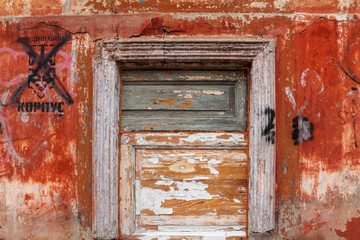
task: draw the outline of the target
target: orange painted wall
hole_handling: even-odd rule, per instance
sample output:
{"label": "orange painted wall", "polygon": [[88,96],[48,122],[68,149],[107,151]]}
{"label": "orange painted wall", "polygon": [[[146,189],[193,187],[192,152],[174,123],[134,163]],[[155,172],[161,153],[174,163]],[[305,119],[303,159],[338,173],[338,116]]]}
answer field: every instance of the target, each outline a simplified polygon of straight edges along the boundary
{"label": "orange painted wall", "polygon": [[[96,41],[100,39],[158,37],[210,37],[214,39],[224,37],[274,38],[276,43],[276,142],[277,146],[276,189],[277,228],[273,234],[274,238],[285,239],[359,239],[360,194],[360,114],[359,110],[360,56],[360,2],[356,0],[297,1],[293,0],[234,1],[230,0],[181,0],[177,1],[141,0],[112,1],[78,0],[20,0],[12,1],[0,0],[0,70],[0,144],[0,239],[91,239],[91,168],[92,62]],[[35,39],[40,36],[68,36],[72,38],[65,42],[52,59],[56,62],[54,71],[63,91],[56,90],[57,86],[20,85],[26,81],[30,68],[35,69],[39,62],[29,64],[29,49],[17,39],[29,37],[39,58],[43,44],[45,56],[62,40]],[[313,125],[313,139],[294,146],[292,123],[297,116],[306,117]],[[40,104],[36,111],[27,112],[25,103],[44,102],[44,112]],[[53,104],[62,102],[61,111]],[[46,112],[46,102],[50,110]]]}

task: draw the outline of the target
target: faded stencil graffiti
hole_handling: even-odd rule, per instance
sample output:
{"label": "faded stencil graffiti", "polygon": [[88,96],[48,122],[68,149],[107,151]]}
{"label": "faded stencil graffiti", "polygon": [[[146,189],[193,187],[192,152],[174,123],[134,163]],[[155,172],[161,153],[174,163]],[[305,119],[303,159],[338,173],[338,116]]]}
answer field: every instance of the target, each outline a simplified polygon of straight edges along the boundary
{"label": "faded stencil graffiti", "polygon": [[[29,57],[29,68],[30,73],[26,81],[19,85],[13,94],[10,99],[12,103],[17,102],[19,97],[26,86],[33,90],[34,93],[41,99],[44,97],[45,93],[44,91],[49,85],[56,90],[56,91],[66,102],[69,105],[73,103],[73,99],[64,87],[56,76],[55,65],[56,64],[55,57],[56,54],[60,49],[71,37],[67,35],[60,43],[56,45],[51,49],[47,55],[45,55],[45,47],[53,45],[34,45],[41,47],[40,55],[34,50],[32,45],[29,44],[21,38],[18,40],[23,46],[25,50]],[[34,107],[35,109],[38,107]]]}
{"label": "faded stencil graffiti", "polygon": [[[71,79],[71,69],[72,55],[63,49],[64,45],[69,42],[72,36],[63,36],[56,39],[58,43],[54,42],[54,39],[49,39],[53,42],[31,42],[26,38],[20,37],[17,42],[23,47],[24,51],[8,47],[4,47],[0,48],[0,54],[4,54],[11,60],[16,61],[28,58],[29,73],[20,72],[10,79],[0,79],[0,86],[3,86],[0,97],[0,105],[1,143],[4,155],[0,163],[0,167],[7,163],[10,157],[14,158],[21,162],[31,158],[40,153],[42,149],[49,147],[46,137],[51,131],[48,127],[52,127],[60,120],[59,116],[64,115],[65,111],[64,106],[73,104],[76,95],[73,91],[73,79]],[[26,152],[20,153],[21,145],[15,146],[13,143],[18,140],[28,146]],[[20,136],[18,131],[13,133],[12,129],[21,127],[22,131],[27,130]],[[53,113],[45,119],[43,113]],[[65,86],[62,82],[66,82]],[[36,134],[32,133],[36,130]]]}

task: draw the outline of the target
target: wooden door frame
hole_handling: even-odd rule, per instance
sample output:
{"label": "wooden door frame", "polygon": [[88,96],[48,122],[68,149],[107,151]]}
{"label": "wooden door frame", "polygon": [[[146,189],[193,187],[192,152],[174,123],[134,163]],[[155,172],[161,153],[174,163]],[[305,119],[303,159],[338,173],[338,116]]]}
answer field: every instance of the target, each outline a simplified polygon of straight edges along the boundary
{"label": "wooden door frame", "polygon": [[155,66],[169,64],[173,66],[185,63],[197,66],[210,66],[214,64],[243,63],[251,64],[249,75],[250,94],[249,131],[249,216],[248,233],[254,232],[261,233],[275,229],[275,168],[276,142],[270,140],[271,136],[263,130],[270,126],[271,134],[275,135],[275,121],[273,113],[275,114],[275,52],[273,39],[240,39],[236,38],[220,39],[210,37],[206,39],[197,39],[147,38],[132,40],[125,40],[97,41],[96,46],[96,53],[93,63],[94,76],[93,85],[93,119],[92,166],[93,178],[92,182],[93,196],[93,213],[92,226],[94,238],[105,239],[119,238],[119,145],[120,79],[120,67],[136,67],[140,65]]}

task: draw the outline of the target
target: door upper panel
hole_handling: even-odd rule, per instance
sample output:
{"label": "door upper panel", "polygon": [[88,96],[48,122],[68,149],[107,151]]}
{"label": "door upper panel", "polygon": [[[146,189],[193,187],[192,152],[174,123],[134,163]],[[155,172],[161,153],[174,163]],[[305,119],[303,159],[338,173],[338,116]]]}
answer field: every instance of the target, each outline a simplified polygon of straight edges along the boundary
{"label": "door upper panel", "polygon": [[247,127],[247,76],[245,70],[122,70],[121,79],[122,77],[121,106],[122,112],[121,125],[122,131],[217,131],[246,131]]}

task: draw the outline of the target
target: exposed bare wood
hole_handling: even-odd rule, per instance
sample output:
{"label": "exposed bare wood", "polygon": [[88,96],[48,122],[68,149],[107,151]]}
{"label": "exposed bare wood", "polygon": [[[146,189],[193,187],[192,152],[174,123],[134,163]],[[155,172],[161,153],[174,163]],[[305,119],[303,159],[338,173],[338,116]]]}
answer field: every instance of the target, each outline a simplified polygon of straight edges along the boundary
{"label": "exposed bare wood", "polygon": [[247,179],[247,153],[243,150],[212,150],[210,151],[202,149],[198,150],[190,149],[185,150],[177,149],[170,150],[152,149],[139,149],[137,152],[137,178],[144,180],[161,180],[161,176],[166,176],[172,180],[197,179]]}
{"label": "exposed bare wood", "polygon": [[[140,181],[138,193],[138,197],[141,199],[137,208],[141,215],[143,210],[151,210],[142,215],[154,216],[169,215],[169,220],[177,218],[186,215],[193,216],[198,215],[213,216],[230,215],[234,216],[246,214],[247,202],[247,180],[241,180],[193,181],[161,181]],[[188,221],[182,225],[188,225],[197,224],[195,219],[188,218]],[[233,222],[231,225],[240,224],[237,222]],[[229,225],[225,223],[219,225]],[[157,197],[154,200],[153,196]]]}
{"label": "exposed bare wood", "polygon": [[128,235],[132,234],[135,230],[135,213],[134,215],[135,207],[135,193],[134,184],[135,175],[134,177],[135,171],[135,163],[130,159],[133,159],[135,155],[135,149],[130,145],[121,145],[120,170],[120,177],[121,175],[120,184],[120,195],[121,199],[120,204],[120,225],[122,233]]}
{"label": "exposed bare wood", "polygon": [[[126,218],[134,219],[136,215],[137,223],[134,230],[129,231],[126,229],[132,229],[134,225],[132,221],[121,221],[121,224],[127,224],[122,232],[123,236],[129,236],[133,234],[146,234],[154,230],[145,226],[164,226],[177,224],[190,227],[186,232],[192,227],[198,225],[236,225],[246,228],[247,188],[246,172],[247,156],[244,150],[231,148],[240,143],[247,143],[242,133],[123,133],[121,137],[121,170],[127,173],[121,173],[122,177],[119,188],[132,189],[135,185],[135,196],[129,196],[130,192],[124,193],[121,189],[121,194],[129,195],[121,200],[121,210],[125,205],[133,210],[125,210],[133,216]],[[183,180],[184,176],[171,169],[182,161],[194,164],[193,180]],[[205,176],[201,175],[203,169],[207,169]],[[176,173],[180,181],[174,181]],[[181,146],[192,147],[188,149],[182,149]],[[164,234],[159,229],[156,234]],[[205,146],[215,148],[201,149]],[[167,148],[156,148],[160,145]],[[155,180],[149,180],[155,176],[157,176]],[[136,176],[137,181],[131,176]],[[133,201],[132,206],[128,201]],[[220,143],[222,149],[218,149]],[[226,236],[225,232],[220,236]]]}
{"label": "exposed bare wood", "polygon": [[235,82],[242,78],[243,78],[243,71],[239,71],[219,69],[215,69],[204,71],[205,70],[190,69],[192,70],[186,69],[182,70],[176,69],[165,69],[159,70],[155,69],[147,70],[146,69],[141,71],[137,70],[129,70],[123,71],[122,76],[122,82],[169,82],[173,83],[180,82],[188,82],[189,85],[192,82],[201,82],[207,84],[213,82]]}
{"label": "exposed bare wood", "polygon": [[207,216],[199,216],[195,215],[185,216],[177,216],[176,218],[167,216],[139,216],[139,222],[144,225],[188,225],[192,226],[203,225],[220,225],[224,226],[229,225],[241,225],[245,226],[246,222],[246,213],[241,215],[229,215]]}
{"label": "exposed bare wood", "polygon": [[110,60],[108,55],[104,49],[98,46],[98,50],[96,58],[94,62],[94,97],[93,101],[94,105],[93,126],[93,149],[92,153],[93,169],[93,228],[94,236],[104,239],[112,239],[118,237],[118,177],[119,129],[118,125],[119,119],[119,110],[120,86],[119,71],[115,62]]}
{"label": "exposed bare wood", "polygon": [[266,125],[265,109],[269,108],[275,111],[275,72],[274,74],[275,65],[274,44],[271,42],[264,46],[264,50],[260,52],[254,60],[251,71],[250,98],[250,117],[249,142],[250,140],[249,153],[250,160],[249,169],[249,230],[255,232],[265,232],[274,229],[275,225],[275,161],[276,145],[266,141],[262,134],[262,132]]}
{"label": "exposed bare wood", "polygon": [[245,139],[245,134],[241,133],[200,133],[189,133],[182,132],[178,133],[168,133],[165,135],[162,133],[122,133],[121,144],[128,144],[138,146],[168,146],[169,148],[179,146],[201,146],[208,147],[206,146],[219,147],[223,146],[230,147],[237,147],[242,148],[243,146],[247,146],[247,142]]}

